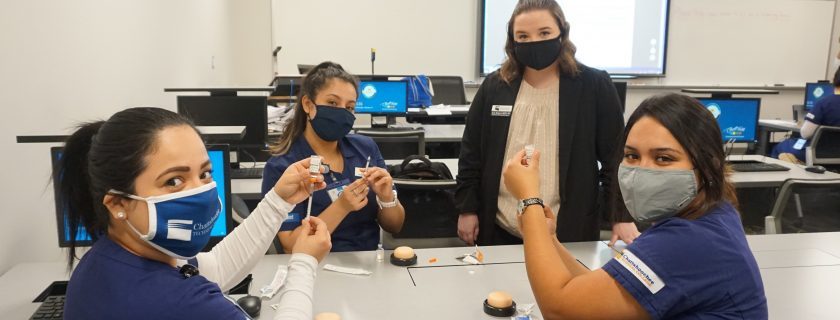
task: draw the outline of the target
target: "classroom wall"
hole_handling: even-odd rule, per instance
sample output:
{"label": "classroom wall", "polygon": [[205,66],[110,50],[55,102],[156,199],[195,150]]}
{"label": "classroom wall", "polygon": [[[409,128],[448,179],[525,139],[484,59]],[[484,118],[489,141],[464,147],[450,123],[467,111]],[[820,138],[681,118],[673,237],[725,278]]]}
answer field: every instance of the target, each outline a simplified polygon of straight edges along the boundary
{"label": "classroom wall", "polygon": [[61,132],[80,121],[104,118],[128,106],[157,106],[175,110],[175,95],[162,92],[167,87],[226,86],[266,85],[271,79],[270,5],[268,0],[233,1],[229,0],[155,0],[133,1],[87,0],[61,1],[31,0],[5,0],[0,15],[0,97],[0,109],[5,113],[0,119],[0,147],[3,151],[0,160],[0,204],[0,274],[19,262],[55,261],[64,258],[64,252],[58,248],[52,187],[49,183],[49,144],[15,144],[15,135]]}

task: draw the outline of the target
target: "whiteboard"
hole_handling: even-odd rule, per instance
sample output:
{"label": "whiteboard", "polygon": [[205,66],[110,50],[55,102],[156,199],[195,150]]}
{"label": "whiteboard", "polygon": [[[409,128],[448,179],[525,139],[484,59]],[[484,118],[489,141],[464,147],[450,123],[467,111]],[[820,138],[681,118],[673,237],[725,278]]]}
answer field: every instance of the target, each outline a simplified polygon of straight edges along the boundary
{"label": "whiteboard", "polygon": [[[478,0],[428,0],[418,1],[368,0],[337,1],[327,0],[272,0],[272,37],[274,46],[284,46],[278,56],[278,71],[282,74],[297,73],[296,64],[312,64],[327,60],[338,62],[352,73],[370,74],[370,48],[377,48],[376,74],[400,74],[459,75],[468,81],[478,79]],[[831,51],[835,14],[835,0],[671,0],[666,77],[639,81],[652,84],[682,86],[702,85],[743,86],[760,86],[778,84],[794,86],[825,78],[826,69],[834,55]],[[574,21],[586,17],[567,17],[574,27]],[[571,33],[572,41],[575,36],[573,27]]]}
{"label": "whiteboard", "polygon": [[382,74],[460,75],[466,80],[477,79],[477,18],[478,0],[352,0],[348,1],[322,0],[272,0],[273,45],[283,47],[278,56],[278,69],[281,74],[298,73],[296,64],[315,64],[327,60],[337,62],[352,73],[367,74],[371,73],[370,48],[376,48],[375,73]]}
{"label": "whiteboard", "polygon": [[661,83],[672,85],[724,85],[755,86],[779,84],[798,85],[824,78],[829,59],[836,2],[821,0],[672,0],[666,70],[666,76]]}

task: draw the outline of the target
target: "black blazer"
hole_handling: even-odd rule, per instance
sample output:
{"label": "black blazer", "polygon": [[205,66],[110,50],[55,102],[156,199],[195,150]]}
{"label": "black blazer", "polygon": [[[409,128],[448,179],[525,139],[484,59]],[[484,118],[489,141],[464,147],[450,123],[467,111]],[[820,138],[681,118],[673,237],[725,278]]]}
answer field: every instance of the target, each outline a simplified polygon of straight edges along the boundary
{"label": "black blazer", "polygon": [[[617,166],[623,149],[619,145],[624,129],[624,119],[617,93],[607,73],[580,64],[580,74],[576,76],[561,76],[559,100],[559,166],[561,201],[560,211],[557,215],[557,237],[561,242],[592,241],[599,239],[599,224],[601,216],[610,221],[632,221],[624,205],[617,183]],[[473,100],[467,117],[465,131],[462,139],[457,180],[456,205],[461,213],[477,212],[479,220],[478,244],[492,245],[498,194],[510,121],[510,117],[491,116],[492,105],[503,105],[514,106],[522,79],[517,79],[510,84],[504,83],[497,71],[485,79]],[[598,162],[602,163],[602,170],[598,170]]]}

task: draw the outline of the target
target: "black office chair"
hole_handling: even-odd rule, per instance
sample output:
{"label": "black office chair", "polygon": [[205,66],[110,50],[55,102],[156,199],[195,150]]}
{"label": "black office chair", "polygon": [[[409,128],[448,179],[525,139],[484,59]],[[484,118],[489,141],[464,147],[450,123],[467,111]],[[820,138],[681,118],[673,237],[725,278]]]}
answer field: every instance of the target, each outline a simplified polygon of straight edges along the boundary
{"label": "black office chair", "polygon": [[462,77],[458,76],[429,76],[429,77],[434,95],[431,102],[435,105],[441,104],[452,105],[465,105],[470,103],[466,99],[464,84]]}
{"label": "black office chair", "polygon": [[802,225],[804,216],[802,203],[800,199],[800,195],[805,194],[816,194],[840,191],[840,179],[820,180],[788,179],[781,186],[772,210],[769,215],[765,217],[765,234],[777,234],[782,233],[782,216],[785,211],[791,195],[794,195],[798,221],[794,224]]}
{"label": "black office chair", "polygon": [[[424,156],[426,147],[425,140],[425,132],[421,127],[420,129],[400,130],[394,130],[384,129],[380,130],[370,129],[360,129],[356,130],[356,134],[358,134],[370,137],[376,142],[384,159],[402,159],[411,155],[417,155]],[[413,147],[413,143],[416,143],[416,147]]]}
{"label": "black office chair", "polygon": [[[414,248],[428,248],[457,247],[467,245],[457,237],[457,223],[458,213],[454,203],[454,190],[458,183],[454,180],[424,180],[394,179],[394,184],[398,192],[398,197],[405,210],[405,218],[403,226],[399,233],[393,234],[383,231],[383,247],[387,249],[393,249],[400,246],[408,246]],[[428,203],[429,199],[437,199],[433,210],[429,210]]]}
{"label": "black office chair", "polygon": [[833,171],[840,169],[840,127],[819,126],[811,140],[810,146],[806,147],[806,163],[808,166],[817,165],[821,165]]}

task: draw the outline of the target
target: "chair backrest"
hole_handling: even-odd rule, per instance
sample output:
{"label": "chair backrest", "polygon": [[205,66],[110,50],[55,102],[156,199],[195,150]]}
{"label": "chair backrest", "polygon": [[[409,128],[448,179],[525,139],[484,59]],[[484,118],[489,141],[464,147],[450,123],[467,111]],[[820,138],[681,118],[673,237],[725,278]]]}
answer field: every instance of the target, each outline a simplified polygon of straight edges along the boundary
{"label": "chair backrest", "polygon": [[[356,130],[356,134],[367,136],[373,139],[377,144],[382,154],[385,159],[399,159],[404,158],[410,155],[415,155],[425,156],[425,131],[421,128],[410,130],[384,130],[362,129]],[[412,143],[416,143],[416,149],[411,148]]]}
{"label": "chair backrest", "polygon": [[819,126],[811,140],[810,146],[806,148],[806,161],[807,165],[822,165],[827,164],[832,165],[836,165],[840,164],[840,127],[824,126]]}
{"label": "chair backrest", "polygon": [[793,194],[818,193],[833,190],[840,190],[840,179],[813,180],[797,179],[788,179],[781,186],[772,209],[769,215],[765,217],[765,234],[774,234],[781,233],[781,226],[782,216],[785,211],[790,198]]}
{"label": "chair backrest", "polygon": [[429,76],[434,94],[432,98],[432,103],[435,105],[441,104],[454,105],[466,105],[467,103],[463,80],[460,76]]}
{"label": "chair backrest", "polygon": [[396,234],[391,234],[383,231],[383,246],[387,249],[392,249],[399,246],[409,246],[413,248],[432,248],[462,246],[466,244],[457,237],[457,210],[454,203],[454,190],[458,183],[454,180],[420,180],[394,179],[394,184],[398,192],[398,197],[405,210],[405,218],[403,226],[400,232]]}

